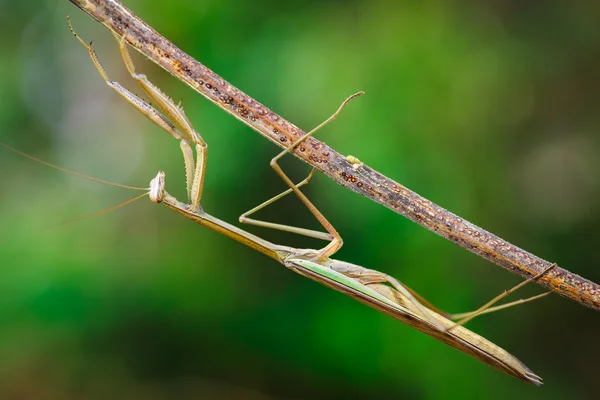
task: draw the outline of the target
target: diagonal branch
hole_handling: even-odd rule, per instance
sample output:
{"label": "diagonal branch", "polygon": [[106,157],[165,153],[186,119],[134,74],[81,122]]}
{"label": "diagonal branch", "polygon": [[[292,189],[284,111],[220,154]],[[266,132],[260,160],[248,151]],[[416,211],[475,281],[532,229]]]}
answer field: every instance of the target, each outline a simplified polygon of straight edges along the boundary
{"label": "diagonal branch", "polygon": [[[290,152],[317,169],[340,185],[375,201],[468,250],[524,278],[530,278],[550,267],[551,263],[521,249],[453,214],[351,157],[345,157],[323,143],[310,137],[306,142]],[[306,133],[239,90],[218,75],[174,45],[116,0],[68,0],[86,13],[111,30],[125,37],[128,43],[151,60],[215,104],[281,147],[286,148]],[[600,310],[600,286],[577,275],[557,267],[535,282],[542,286],[591,308]]]}

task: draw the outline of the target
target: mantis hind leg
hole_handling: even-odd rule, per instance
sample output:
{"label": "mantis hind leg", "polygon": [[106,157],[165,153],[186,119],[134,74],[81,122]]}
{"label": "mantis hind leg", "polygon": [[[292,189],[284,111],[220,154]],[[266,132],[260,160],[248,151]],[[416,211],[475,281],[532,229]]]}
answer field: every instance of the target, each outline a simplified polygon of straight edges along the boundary
{"label": "mantis hind leg", "polygon": [[[408,301],[415,306],[421,315],[427,320],[437,327],[441,331],[450,331],[456,326],[463,325],[478,316],[532,301],[550,294],[552,292],[546,292],[526,299],[522,299],[498,306],[492,307],[497,302],[529,283],[540,278],[556,266],[555,263],[540,273],[526,280],[497,296],[483,306],[473,312],[457,314],[450,314],[443,311],[434,306],[416,292],[396,279],[386,274],[347,263],[334,263],[330,267],[336,271],[356,280],[365,285],[388,283],[401,295],[400,299],[404,301]],[[430,313],[434,312],[450,320],[459,319],[461,320],[449,327],[445,327]]]}
{"label": "mantis hind leg", "polygon": [[497,311],[503,309],[522,304],[544,297],[552,292],[547,292],[525,299],[521,299],[498,306],[492,307],[496,303],[527,284],[540,278],[551,270],[557,266],[557,264],[553,264],[536,275],[529,278],[510,289],[503,292],[476,310],[471,312],[449,315],[450,319],[459,319],[451,329],[455,326],[459,325],[463,325],[480,315]]}

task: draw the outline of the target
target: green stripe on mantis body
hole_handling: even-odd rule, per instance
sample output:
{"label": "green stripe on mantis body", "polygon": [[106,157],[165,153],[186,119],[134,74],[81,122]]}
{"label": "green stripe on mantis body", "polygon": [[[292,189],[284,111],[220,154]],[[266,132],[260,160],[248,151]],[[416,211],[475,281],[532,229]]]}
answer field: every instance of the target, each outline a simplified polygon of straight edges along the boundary
{"label": "green stripe on mantis body", "polygon": [[353,289],[367,296],[375,299],[392,307],[405,314],[414,314],[413,312],[403,307],[369,287],[326,266],[312,262],[312,261],[300,259],[291,259],[286,261],[291,264],[297,265],[345,286]]}

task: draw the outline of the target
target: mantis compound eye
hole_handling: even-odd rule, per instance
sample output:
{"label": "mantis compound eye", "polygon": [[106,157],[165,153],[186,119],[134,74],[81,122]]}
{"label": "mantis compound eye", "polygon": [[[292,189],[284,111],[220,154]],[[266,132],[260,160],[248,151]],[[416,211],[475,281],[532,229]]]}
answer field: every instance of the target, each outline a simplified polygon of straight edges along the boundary
{"label": "mantis compound eye", "polygon": [[156,204],[160,203],[162,201],[164,194],[165,174],[163,171],[159,171],[155,178],[152,179],[150,183],[150,189],[149,196],[151,201]]}

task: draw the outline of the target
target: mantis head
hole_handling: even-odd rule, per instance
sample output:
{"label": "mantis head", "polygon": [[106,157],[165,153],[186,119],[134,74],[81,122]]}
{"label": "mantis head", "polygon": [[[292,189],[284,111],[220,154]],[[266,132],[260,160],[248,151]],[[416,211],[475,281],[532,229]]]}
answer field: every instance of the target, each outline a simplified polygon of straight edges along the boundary
{"label": "mantis head", "polygon": [[163,171],[159,171],[155,178],[152,179],[150,183],[150,188],[149,195],[150,199],[153,203],[157,204],[161,202],[164,196],[165,192],[164,188],[165,182],[165,174]]}

